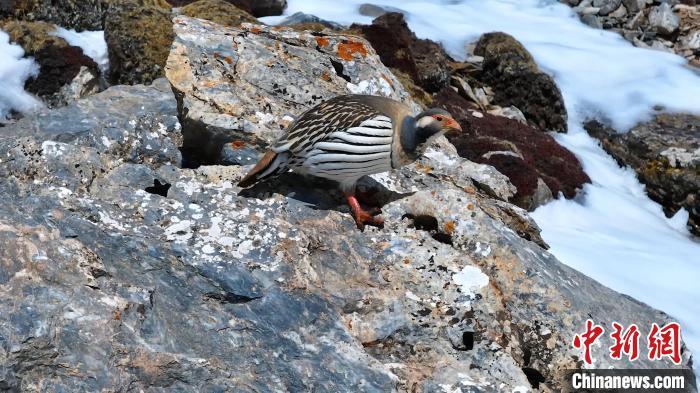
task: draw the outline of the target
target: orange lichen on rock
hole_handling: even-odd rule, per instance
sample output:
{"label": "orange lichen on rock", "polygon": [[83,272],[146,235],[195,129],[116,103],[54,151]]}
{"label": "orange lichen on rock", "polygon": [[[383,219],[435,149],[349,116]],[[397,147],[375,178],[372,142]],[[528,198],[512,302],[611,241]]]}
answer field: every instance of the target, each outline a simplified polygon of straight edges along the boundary
{"label": "orange lichen on rock", "polygon": [[245,147],[245,142],[244,142],[240,140],[235,140],[230,143],[230,144],[232,148],[236,150],[241,149],[244,147]]}
{"label": "orange lichen on rock", "polygon": [[328,45],[329,44],[329,40],[327,38],[323,37],[315,37],[317,43],[320,47],[324,47]]}
{"label": "orange lichen on rock", "polygon": [[330,76],[327,71],[326,73],[325,71],[324,71],[321,76],[321,78],[325,81],[329,81],[331,80]]}
{"label": "orange lichen on rock", "polygon": [[258,34],[263,30],[260,27],[254,26],[248,30],[254,34]]}
{"label": "orange lichen on rock", "polygon": [[449,221],[445,223],[444,229],[445,233],[449,234],[450,235],[453,233],[456,227],[456,225],[454,221]]}
{"label": "orange lichen on rock", "polygon": [[346,42],[339,43],[337,48],[339,57],[344,60],[349,61],[353,59],[354,54],[359,53],[363,57],[367,57],[367,51],[365,47],[362,42],[356,41],[351,41],[349,40]]}

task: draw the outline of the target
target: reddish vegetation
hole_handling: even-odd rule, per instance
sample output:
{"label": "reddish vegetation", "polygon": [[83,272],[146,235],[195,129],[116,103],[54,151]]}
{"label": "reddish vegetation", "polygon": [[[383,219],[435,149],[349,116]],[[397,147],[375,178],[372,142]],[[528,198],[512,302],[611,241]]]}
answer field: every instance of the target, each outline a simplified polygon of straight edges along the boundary
{"label": "reddish vegetation", "polygon": [[329,40],[327,38],[321,37],[315,37],[317,43],[320,47],[324,47],[328,45],[329,44]]}
{"label": "reddish vegetation", "polygon": [[30,92],[43,96],[49,96],[59,91],[61,87],[71,82],[79,72],[82,66],[90,68],[96,71],[97,65],[93,60],[85,55],[80,48],[73,46],[62,47],[55,45],[48,45],[31,54],[40,66],[40,70],[39,75],[35,78],[27,80],[25,87]]}
{"label": "reddish vegetation", "polygon": [[359,53],[363,57],[367,57],[367,50],[361,42],[348,40],[348,41],[340,43],[338,46],[338,54],[340,58],[347,61],[352,61],[355,53]]}
{"label": "reddish vegetation", "polygon": [[[435,96],[434,103],[451,112],[463,129],[463,133],[447,135],[449,139],[456,147],[460,155],[475,162],[491,165],[507,176],[518,190],[512,201],[524,208],[531,209],[531,198],[537,187],[537,179],[541,177],[556,197],[561,191],[567,199],[574,197],[578,188],[590,181],[574,154],[557,143],[549,134],[514,120],[481,112],[483,117],[475,117],[471,113],[478,110],[475,106],[460,96],[450,88],[445,88]],[[483,157],[490,152],[500,152],[489,156]]]}
{"label": "reddish vegetation", "polygon": [[357,29],[371,44],[380,57],[382,63],[388,67],[397,69],[409,76],[416,85],[420,86],[430,92],[437,92],[449,82],[450,72],[447,62],[448,56],[440,45],[432,41],[419,39],[415,35],[409,28],[401,13],[387,13],[375,19],[371,25],[352,25],[350,29]]}

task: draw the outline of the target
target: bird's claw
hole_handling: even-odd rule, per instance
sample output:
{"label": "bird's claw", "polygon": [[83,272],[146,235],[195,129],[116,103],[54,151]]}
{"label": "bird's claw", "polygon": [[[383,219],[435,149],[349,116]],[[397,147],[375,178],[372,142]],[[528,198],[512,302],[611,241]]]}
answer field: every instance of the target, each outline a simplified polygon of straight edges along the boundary
{"label": "bird's claw", "polygon": [[384,219],[378,214],[381,214],[381,209],[377,208],[372,208],[368,210],[361,210],[354,213],[354,217],[358,228],[362,231],[364,231],[366,225],[378,227],[382,227],[384,223]]}

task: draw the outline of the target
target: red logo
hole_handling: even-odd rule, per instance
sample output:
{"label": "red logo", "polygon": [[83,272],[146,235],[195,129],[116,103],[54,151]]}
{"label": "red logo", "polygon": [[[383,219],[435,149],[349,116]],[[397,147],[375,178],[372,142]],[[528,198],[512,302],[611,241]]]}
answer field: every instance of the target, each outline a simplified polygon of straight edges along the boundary
{"label": "red logo", "polygon": [[604,328],[598,325],[594,325],[593,321],[589,319],[586,322],[586,332],[581,335],[575,335],[573,342],[573,347],[579,349],[584,348],[584,361],[588,364],[592,364],[592,359],[591,354],[590,347],[604,332]]}
{"label": "red logo", "polygon": [[[660,360],[666,357],[678,365],[682,360],[680,350],[681,337],[679,324],[674,321],[661,327],[654,322],[647,337],[648,360]],[[619,323],[613,321],[612,326],[614,330],[610,335],[613,341],[613,345],[609,347],[610,357],[614,359],[622,359],[623,354],[631,361],[638,359],[640,350],[639,345],[640,332],[637,324],[632,324],[626,329]],[[573,340],[573,348],[584,350],[584,362],[590,366],[593,362],[591,351],[591,346],[602,336],[605,331],[603,327],[595,324],[589,318],[586,322],[586,331],[580,335],[576,335]]]}
{"label": "red logo", "polygon": [[623,333],[623,326],[614,321],[612,325],[615,330],[611,335],[612,339],[614,340],[614,344],[609,348],[610,350],[611,358],[616,359],[621,359],[623,353],[627,355],[628,359],[632,361],[636,360],[639,356],[639,338],[640,334],[637,325],[633,324]]}
{"label": "red logo", "polygon": [[666,356],[676,364],[681,364],[680,347],[680,325],[674,322],[668,324],[661,328],[655,323],[652,324],[651,330],[648,336],[649,347],[649,351],[648,355],[650,360],[661,359]]}

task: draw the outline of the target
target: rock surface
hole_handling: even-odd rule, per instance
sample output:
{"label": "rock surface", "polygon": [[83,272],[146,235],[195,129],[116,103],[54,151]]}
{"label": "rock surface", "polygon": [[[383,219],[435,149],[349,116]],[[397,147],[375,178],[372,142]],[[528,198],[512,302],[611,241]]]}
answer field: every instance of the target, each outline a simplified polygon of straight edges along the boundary
{"label": "rock surface", "polygon": [[[669,317],[604,287],[560,263],[516,228],[538,232],[523,210],[477,191],[470,173],[503,197],[509,193],[502,174],[458,157],[445,141],[417,164],[367,181],[385,203],[386,228],[359,233],[336,191],[328,192],[327,185],[290,175],[243,192],[233,185],[243,175],[245,167],[204,166],[197,169],[179,169],[181,137],[176,102],[167,84],[160,79],[151,86],[115,87],[60,110],[44,112],[3,129],[0,139],[0,199],[0,320],[0,386],[9,391],[98,391],[102,390],[187,391],[428,391],[474,389],[485,392],[523,390],[531,386],[559,391],[562,371],[581,362],[569,343],[587,319],[645,324],[667,321]],[[612,366],[604,346],[592,348],[598,367]],[[638,360],[633,367],[671,367],[667,363]]]}
{"label": "rock surface", "polygon": [[477,43],[474,53],[484,58],[481,80],[493,88],[495,93],[494,102],[501,106],[508,106],[513,105],[520,109],[530,123],[543,130],[562,132],[567,131],[567,115],[562,95],[553,78],[540,70],[529,52],[516,40],[510,35],[501,32],[484,34]]}
{"label": "rock surface", "polygon": [[170,7],[166,8],[157,3],[152,5],[133,1],[125,1],[113,4],[108,10],[105,19],[105,39],[107,43],[110,67],[110,78],[113,84],[128,84],[149,83],[164,74],[163,68],[167,58],[173,38]]}
{"label": "rock surface", "polygon": [[600,140],[604,149],[622,165],[630,166],[636,173],[640,181],[645,184],[647,193],[651,199],[662,205],[666,214],[670,217],[683,208],[689,213],[688,228],[693,234],[700,236],[700,117],[691,115],[677,114],[660,114],[652,121],[638,125],[626,133],[621,134],[596,122],[588,123],[586,127],[589,133]]}
{"label": "rock surface", "polygon": [[447,135],[460,155],[473,161],[493,166],[508,177],[518,192],[507,200],[525,209],[532,210],[562,193],[567,198],[573,198],[585,183],[591,182],[575,155],[560,145],[549,135],[518,121],[482,112],[479,108],[465,100],[450,88],[446,88],[434,97],[434,104],[449,111],[462,126],[463,133]]}
{"label": "rock surface", "polygon": [[383,64],[392,69],[396,69],[410,77],[414,83],[430,93],[437,92],[450,82],[451,70],[448,64],[450,59],[440,44],[429,40],[420,39],[410,30],[401,13],[389,12],[383,14],[374,20],[371,25],[354,25],[350,27],[351,31],[357,31],[368,40],[379,55]]}
{"label": "rock surface", "polygon": [[166,73],[176,92],[183,116],[184,152],[194,161],[186,165],[219,162],[221,149],[226,143],[238,140],[250,145],[264,146],[276,139],[298,113],[336,95],[354,93],[382,95],[409,102],[410,97],[389,70],[384,67],[369,43],[358,37],[334,34],[313,34],[276,27],[246,24],[239,28],[223,28],[205,21],[180,16],[176,18],[174,27],[176,36],[166,69]]}
{"label": "rock surface", "polygon": [[228,26],[237,26],[244,22],[258,22],[255,18],[247,12],[223,0],[199,0],[183,7],[180,11],[181,14],[186,16],[209,20],[215,23]]}
{"label": "rock surface", "polygon": [[299,30],[311,30],[320,31],[325,28],[329,28],[335,30],[341,30],[344,26],[337,23],[325,20],[313,15],[300,12],[297,12],[287,17],[277,24],[281,26],[289,26]]}
{"label": "rock surface", "polygon": [[0,23],[0,28],[8,34],[11,41],[17,43],[24,49],[27,56],[33,57],[40,67],[39,74],[34,78],[27,80],[24,87],[27,91],[37,95],[50,107],[62,106],[77,99],[93,94],[101,90],[98,66],[91,58],[85,55],[79,47],[71,46],[62,38],[53,35],[56,26],[43,22],[6,21]]}

